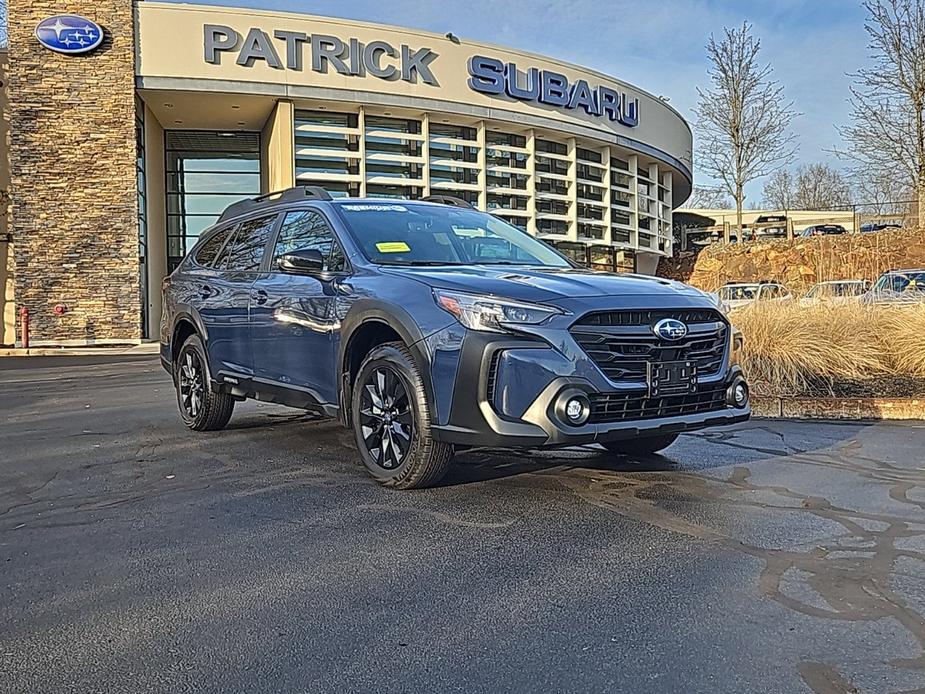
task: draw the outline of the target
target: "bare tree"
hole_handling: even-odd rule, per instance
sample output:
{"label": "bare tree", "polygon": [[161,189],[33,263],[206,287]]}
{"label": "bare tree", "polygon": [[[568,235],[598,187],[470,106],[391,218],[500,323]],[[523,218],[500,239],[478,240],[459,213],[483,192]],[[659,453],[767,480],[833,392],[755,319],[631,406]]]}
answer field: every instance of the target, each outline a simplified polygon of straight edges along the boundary
{"label": "bare tree", "polygon": [[[910,213],[910,207],[914,206],[914,193],[906,180],[896,176],[894,169],[878,170],[863,169],[854,169],[851,177],[857,200],[863,213],[877,215],[894,215],[904,217]],[[914,215],[916,210],[911,210]]]}
{"label": "bare tree", "polygon": [[835,168],[823,163],[816,163],[805,166],[801,166],[797,171],[795,179],[793,209],[810,210],[824,210],[847,207],[851,205],[851,186],[843,174]]}
{"label": "bare tree", "polygon": [[794,177],[787,169],[779,169],[768,178],[763,187],[763,204],[766,208],[785,212],[794,208]]}
{"label": "bare tree", "polygon": [[871,64],[853,74],[851,123],[839,130],[849,149],[835,153],[854,161],[854,178],[862,180],[865,176],[875,179],[889,174],[898,180],[899,188],[911,190],[918,199],[918,220],[925,220],[925,87],[925,0],[865,0],[863,6],[868,14],[865,27],[870,39]]}
{"label": "bare tree", "polygon": [[851,205],[851,185],[840,171],[824,163],[817,163],[798,167],[795,173],[782,169],[775,172],[766,182],[763,191],[763,201],[766,208],[784,211],[793,210],[823,210],[847,207]]}
{"label": "bare tree", "polygon": [[745,185],[751,181],[771,173],[791,162],[796,152],[795,139],[789,128],[791,121],[796,114],[792,108],[793,104],[785,99],[782,86],[771,78],[772,71],[769,65],[761,65],[759,61],[760,40],[751,35],[751,25],[744,23],[741,28],[725,29],[719,42],[712,34],[706,46],[711,65],[708,73],[711,85],[708,89],[697,88],[699,99],[695,111],[697,132],[699,136],[698,155],[700,168],[721,182],[736,204],[738,227],[741,233]]}
{"label": "bare tree", "polygon": [[728,209],[731,205],[729,197],[726,191],[722,188],[710,186],[694,186],[691,194],[684,206],[691,209]]}

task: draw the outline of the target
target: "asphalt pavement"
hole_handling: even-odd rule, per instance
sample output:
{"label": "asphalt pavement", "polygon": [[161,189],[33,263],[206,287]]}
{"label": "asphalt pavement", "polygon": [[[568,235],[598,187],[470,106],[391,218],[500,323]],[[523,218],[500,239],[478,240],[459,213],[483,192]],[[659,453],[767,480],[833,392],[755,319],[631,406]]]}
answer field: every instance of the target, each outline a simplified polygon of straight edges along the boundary
{"label": "asphalt pavement", "polygon": [[825,423],[758,420],[734,427],[685,435],[661,456],[620,460],[592,446],[544,453],[477,449],[460,455],[443,487],[404,493],[380,488],[362,471],[349,433],[332,422],[270,404],[240,404],[227,431],[204,434],[187,431],[177,415],[171,381],[153,357],[46,358],[0,359],[0,692],[634,692],[904,692],[925,689],[925,425],[913,423]]}

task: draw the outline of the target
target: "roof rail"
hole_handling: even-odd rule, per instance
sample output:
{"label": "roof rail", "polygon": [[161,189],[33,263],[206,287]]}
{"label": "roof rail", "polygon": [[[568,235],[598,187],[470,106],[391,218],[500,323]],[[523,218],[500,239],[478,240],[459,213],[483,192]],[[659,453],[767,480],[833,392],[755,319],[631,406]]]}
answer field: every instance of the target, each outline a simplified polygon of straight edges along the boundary
{"label": "roof rail", "polygon": [[259,196],[239,201],[230,205],[224,210],[219,218],[219,222],[236,217],[265,206],[274,205],[283,202],[295,202],[303,200],[332,200],[331,196],[324,188],[317,186],[304,186],[300,185],[286,189],[263,194]]}
{"label": "roof rail", "polygon": [[468,202],[460,198],[446,195],[430,195],[420,199],[420,201],[446,205],[456,207],[473,209],[473,206]]}

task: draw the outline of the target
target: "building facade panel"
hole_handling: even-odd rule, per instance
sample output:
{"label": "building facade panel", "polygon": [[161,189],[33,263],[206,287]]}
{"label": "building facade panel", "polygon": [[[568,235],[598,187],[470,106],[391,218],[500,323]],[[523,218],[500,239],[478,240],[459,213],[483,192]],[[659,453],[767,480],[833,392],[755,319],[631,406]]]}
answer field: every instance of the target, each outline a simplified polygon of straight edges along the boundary
{"label": "building facade panel", "polygon": [[87,55],[64,55],[47,50],[34,38],[37,23],[62,11],[61,3],[50,0],[18,0],[9,7],[9,95],[11,222],[16,303],[30,312],[32,344],[89,344],[134,342],[141,339],[141,297],[134,71],[134,21],[131,3],[121,0],[70,0],[66,10],[86,16],[106,30],[102,46]]}

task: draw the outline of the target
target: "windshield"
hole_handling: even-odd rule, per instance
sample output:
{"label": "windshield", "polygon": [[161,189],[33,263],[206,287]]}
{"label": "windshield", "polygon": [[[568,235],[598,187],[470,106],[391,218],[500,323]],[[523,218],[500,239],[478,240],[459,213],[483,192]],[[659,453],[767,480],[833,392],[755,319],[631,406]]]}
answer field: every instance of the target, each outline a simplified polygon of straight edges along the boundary
{"label": "windshield", "polygon": [[859,296],[865,292],[864,284],[860,282],[852,282],[848,283],[824,283],[815,285],[807,294],[807,298],[819,298]]}
{"label": "windshield", "polygon": [[734,300],[754,300],[757,293],[757,286],[727,286],[720,289],[719,294],[722,299],[727,301]]}
{"label": "windshield", "polygon": [[569,262],[545,244],[513,226],[488,214],[473,210],[440,205],[404,203],[358,203],[336,205],[354,240],[372,262],[390,265],[517,265],[571,267]]}
{"label": "windshield", "polygon": [[925,271],[920,272],[898,273],[891,273],[880,277],[873,289],[874,292],[925,292]]}

